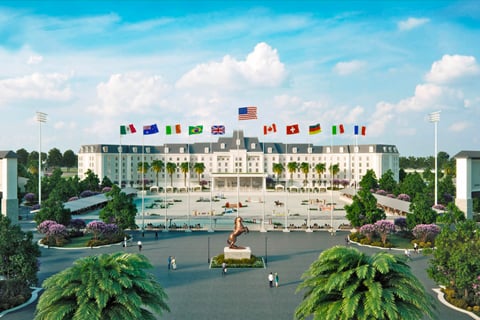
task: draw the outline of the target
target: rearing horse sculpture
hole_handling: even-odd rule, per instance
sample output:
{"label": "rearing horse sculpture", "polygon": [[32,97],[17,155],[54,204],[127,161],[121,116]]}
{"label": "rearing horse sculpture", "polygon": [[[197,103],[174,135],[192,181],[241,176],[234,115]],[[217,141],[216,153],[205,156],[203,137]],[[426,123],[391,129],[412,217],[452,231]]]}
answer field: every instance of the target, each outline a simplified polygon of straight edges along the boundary
{"label": "rearing horse sculpture", "polygon": [[248,227],[243,226],[243,223],[242,225],[243,220],[241,217],[237,217],[234,221],[234,229],[232,233],[228,236],[227,243],[228,243],[230,248],[233,249],[245,249],[242,247],[238,247],[240,246],[235,245],[238,235],[239,236],[243,233],[248,233],[249,231]]}

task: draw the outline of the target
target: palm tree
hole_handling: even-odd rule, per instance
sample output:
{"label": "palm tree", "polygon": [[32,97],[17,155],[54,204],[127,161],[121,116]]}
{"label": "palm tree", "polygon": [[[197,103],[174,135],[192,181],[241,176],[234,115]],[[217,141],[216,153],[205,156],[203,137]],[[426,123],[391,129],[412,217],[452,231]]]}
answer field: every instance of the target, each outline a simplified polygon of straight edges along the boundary
{"label": "palm tree", "polygon": [[293,181],[293,173],[294,173],[298,170],[299,164],[296,162],[289,162],[287,165],[288,170],[290,174],[290,180]]}
{"label": "palm tree", "polygon": [[331,180],[332,186],[331,186],[333,189],[333,185],[332,181],[334,178],[339,172],[340,171],[339,164],[332,164],[329,167],[329,171],[331,176]]}
{"label": "palm tree", "polygon": [[198,183],[200,186],[200,182],[201,176],[203,173],[205,169],[205,167],[204,163],[199,162],[194,164],[194,169],[198,176]]}
{"label": "palm tree", "polygon": [[89,256],[76,260],[73,266],[45,280],[43,284],[45,291],[40,298],[37,307],[35,320],[51,319],[156,319],[155,314],[161,315],[165,311],[170,311],[166,302],[167,296],[162,287],[156,280],[154,276],[143,269],[153,268],[151,264],[145,256],[136,254],[118,252],[111,254],[105,254],[94,256]]}
{"label": "palm tree", "polygon": [[142,175],[142,187],[144,183],[144,176],[148,171],[150,168],[150,167],[149,163],[145,162],[139,162],[137,165],[137,172]]}
{"label": "palm tree", "polygon": [[166,170],[170,177],[171,182],[171,186],[173,186],[173,174],[175,173],[177,166],[176,164],[172,162],[168,162],[166,165]]}
{"label": "palm tree", "polygon": [[158,187],[159,183],[158,184],[159,177],[159,172],[161,172],[162,171],[164,167],[164,163],[162,160],[156,159],[157,160],[153,160],[151,164],[151,169],[155,172],[156,176],[156,184]]}
{"label": "palm tree", "polygon": [[300,167],[301,172],[305,175],[304,184],[304,186],[306,186],[308,182],[308,175],[310,168],[310,167],[309,163],[305,162],[302,162],[299,167]]}
{"label": "palm tree", "polygon": [[295,311],[295,316],[298,320],[313,317],[313,319],[352,319],[356,320],[371,319],[422,319],[424,315],[433,318],[433,306],[431,298],[426,292],[419,280],[413,275],[403,256],[382,252],[369,256],[356,249],[342,246],[336,246],[321,253],[319,257],[302,276],[303,282],[298,286],[297,291],[304,291],[304,298]]}
{"label": "palm tree", "polygon": [[319,177],[319,183],[321,183],[321,175],[325,173],[326,169],[326,164],[324,163],[319,163],[315,165],[315,170]]}
{"label": "palm tree", "polygon": [[276,184],[280,183],[279,182],[279,179],[281,175],[284,170],[284,168],[283,164],[279,163],[274,163],[272,169],[275,174],[277,178],[277,180]]}
{"label": "palm tree", "polygon": [[186,182],[187,174],[189,171],[189,166],[190,166],[189,162],[184,162],[180,164],[180,168],[182,173],[183,173],[184,177],[184,186],[186,186]]}

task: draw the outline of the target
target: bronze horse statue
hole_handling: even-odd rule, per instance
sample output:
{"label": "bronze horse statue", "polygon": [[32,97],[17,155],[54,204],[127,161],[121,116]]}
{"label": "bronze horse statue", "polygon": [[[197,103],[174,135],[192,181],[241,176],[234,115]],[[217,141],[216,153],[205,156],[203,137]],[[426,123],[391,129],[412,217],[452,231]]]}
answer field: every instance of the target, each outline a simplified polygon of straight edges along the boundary
{"label": "bronze horse statue", "polygon": [[234,221],[234,229],[232,233],[228,236],[227,243],[228,243],[230,248],[233,249],[245,249],[242,247],[238,247],[240,246],[235,245],[238,235],[239,236],[243,233],[248,233],[249,231],[248,227],[246,227],[242,224],[243,220],[241,217],[236,217]]}

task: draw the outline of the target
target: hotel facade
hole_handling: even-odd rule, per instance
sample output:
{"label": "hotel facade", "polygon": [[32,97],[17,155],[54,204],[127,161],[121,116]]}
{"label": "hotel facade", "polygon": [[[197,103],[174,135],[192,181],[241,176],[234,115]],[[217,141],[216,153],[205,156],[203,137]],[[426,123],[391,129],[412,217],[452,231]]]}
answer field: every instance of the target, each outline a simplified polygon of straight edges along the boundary
{"label": "hotel facade", "polygon": [[[82,145],[78,154],[78,177],[84,179],[88,170],[94,172],[101,180],[106,177],[116,184],[121,183],[128,186],[139,187],[146,180],[149,188],[180,190],[194,190],[200,187],[201,183],[212,186],[212,190],[221,192],[238,190],[250,192],[265,189],[267,178],[271,178],[276,188],[284,188],[302,190],[308,188],[313,191],[328,187],[335,181],[341,181],[346,185],[354,185],[361,180],[367,170],[373,170],[378,180],[387,170],[392,170],[395,181],[399,180],[399,153],[395,145],[376,144],[320,146],[307,143],[298,143],[262,142],[256,137],[245,137],[243,131],[234,131],[231,137],[220,136],[217,142],[197,142],[190,144],[176,143],[157,146],[149,145],[120,145],[104,144]],[[140,161],[150,164],[155,160],[161,160],[164,164],[173,163],[177,166],[172,176],[163,170],[157,173],[150,169],[145,175],[138,170]],[[279,163],[283,165],[284,171],[278,177],[274,172],[274,165]],[[199,176],[193,168],[196,163],[203,163],[204,171]],[[319,175],[314,168],[320,163],[325,164],[325,172]],[[293,162],[298,163],[298,169],[294,172],[288,171],[288,164]],[[331,165],[338,165],[339,172],[332,177],[329,169]],[[309,163],[307,176],[300,168],[300,163]],[[184,173],[181,168],[181,163],[190,163],[188,173]]]}

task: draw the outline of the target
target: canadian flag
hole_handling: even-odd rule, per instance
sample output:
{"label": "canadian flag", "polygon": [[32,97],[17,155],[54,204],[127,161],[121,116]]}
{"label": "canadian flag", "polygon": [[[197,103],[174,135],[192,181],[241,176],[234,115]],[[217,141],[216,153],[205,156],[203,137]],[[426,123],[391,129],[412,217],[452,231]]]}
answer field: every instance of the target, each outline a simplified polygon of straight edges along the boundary
{"label": "canadian flag", "polygon": [[264,125],[264,135],[266,135],[270,133],[276,133],[277,131],[276,124],[273,123],[272,125],[268,126],[269,125]]}

